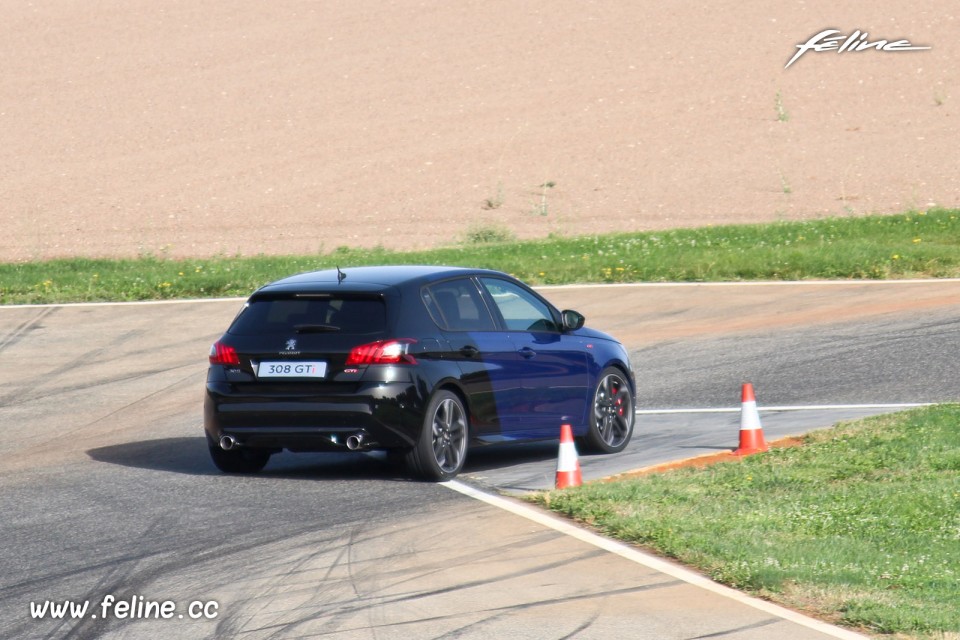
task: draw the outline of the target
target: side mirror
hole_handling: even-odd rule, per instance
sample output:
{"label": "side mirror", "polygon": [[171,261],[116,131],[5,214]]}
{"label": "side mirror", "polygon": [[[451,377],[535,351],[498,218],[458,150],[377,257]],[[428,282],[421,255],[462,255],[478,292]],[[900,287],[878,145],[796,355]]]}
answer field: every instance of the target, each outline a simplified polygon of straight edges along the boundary
{"label": "side mirror", "polygon": [[576,311],[568,309],[561,312],[562,322],[562,327],[564,331],[574,331],[583,327],[585,321],[585,317]]}

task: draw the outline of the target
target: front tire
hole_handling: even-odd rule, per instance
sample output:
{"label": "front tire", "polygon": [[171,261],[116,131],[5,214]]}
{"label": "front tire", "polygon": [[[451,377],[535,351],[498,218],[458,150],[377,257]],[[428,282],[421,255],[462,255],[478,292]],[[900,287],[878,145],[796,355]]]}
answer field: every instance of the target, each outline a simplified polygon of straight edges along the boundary
{"label": "front tire", "polygon": [[416,444],[407,454],[408,465],[415,475],[428,481],[445,481],[454,478],[461,470],[466,458],[469,434],[467,414],[462,401],[457,395],[449,391],[442,390],[435,393],[427,407],[421,431]]}
{"label": "front tire", "polygon": [[271,455],[270,451],[242,448],[235,448],[228,451],[211,442],[208,437],[208,447],[213,464],[222,472],[233,474],[252,474],[261,471],[266,465]]}
{"label": "front tire", "polygon": [[623,373],[615,367],[609,367],[601,373],[593,398],[589,430],[584,439],[585,448],[602,453],[614,453],[624,450],[631,438],[635,420],[634,403],[630,387]]}

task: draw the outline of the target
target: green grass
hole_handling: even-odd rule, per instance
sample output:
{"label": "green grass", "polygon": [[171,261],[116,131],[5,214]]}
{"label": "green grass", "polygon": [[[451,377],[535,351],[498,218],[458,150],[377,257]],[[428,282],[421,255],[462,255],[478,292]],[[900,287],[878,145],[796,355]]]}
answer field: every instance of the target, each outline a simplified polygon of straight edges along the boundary
{"label": "green grass", "polygon": [[869,279],[960,276],[960,210],[936,209],[899,215],[840,218],[755,225],[737,225],[653,232],[576,237],[557,237],[525,242],[498,242],[505,232],[468,234],[466,241],[458,246],[415,252],[392,252],[381,248],[357,249],[342,247],[330,253],[306,256],[229,256],[184,260],[148,257],[132,260],[71,259],[19,264],[0,264],[0,303],[37,303],[231,296],[244,296],[265,283],[294,273],[339,265],[344,268],[369,264],[445,264],[491,268],[505,271],[533,284],[558,284],[588,282],[778,280],[864,278]]}
{"label": "green grass", "polygon": [[532,498],[542,505],[586,523],[615,538],[644,545],[700,569],[719,582],[795,607],[815,611],[826,619],[880,633],[940,637],[960,630],[960,405],[944,405],[846,423],[808,435],[802,447],[781,449],[700,470],[688,469],[540,494]]}

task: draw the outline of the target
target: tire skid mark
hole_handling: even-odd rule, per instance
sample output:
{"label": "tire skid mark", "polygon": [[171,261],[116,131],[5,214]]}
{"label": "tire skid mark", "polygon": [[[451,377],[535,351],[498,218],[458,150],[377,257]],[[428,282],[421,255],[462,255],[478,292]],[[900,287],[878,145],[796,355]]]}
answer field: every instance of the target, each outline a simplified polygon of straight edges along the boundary
{"label": "tire skid mark", "polygon": [[[116,565],[91,588],[87,590],[82,599],[91,602],[98,602],[107,594],[117,595],[126,590],[130,593],[143,593],[135,587],[139,583],[148,583],[153,581],[149,577],[146,581],[137,579],[135,572],[143,558],[135,558]],[[93,637],[107,626],[110,620],[103,618],[94,619],[88,616],[77,623],[63,636],[56,635],[65,639],[76,637],[81,638]],[[171,519],[167,517],[155,518],[141,535],[142,539],[152,539],[155,532],[164,530]],[[134,618],[129,620],[119,621],[121,627],[138,621]],[[132,582],[134,586],[129,586]]]}
{"label": "tire skid mark", "polygon": [[721,638],[742,632],[761,628],[783,622],[779,619],[767,619],[752,624],[704,635],[696,636],[689,640],[703,640],[711,638]]}
{"label": "tire skid mark", "polygon": [[[490,614],[487,619],[500,618],[517,612],[574,603],[596,601],[612,596],[625,596],[643,592],[682,586],[687,583],[676,579],[661,582],[618,589],[536,600],[510,605],[472,610],[468,613],[475,615]],[[330,633],[347,633],[359,631],[369,631],[375,634],[377,630],[401,628],[407,626],[461,619],[467,614],[461,611],[452,613],[396,622],[391,622],[370,626],[335,627]],[[322,619],[326,615],[322,612],[317,612],[288,626],[280,626],[277,633],[288,638],[293,628]],[[330,626],[335,618],[351,616],[362,607],[357,606],[353,611],[346,611],[341,607],[337,607],[334,616],[325,626]],[[303,637],[317,637],[321,635],[312,629]],[[423,597],[430,597],[442,592],[428,592]],[[392,604],[398,601],[384,600],[381,604]],[[438,637],[451,637],[445,633]],[[778,621],[773,619],[770,624]]]}
{"label": "tire skid mark", "polygon": [[601,613],[599,609],[589,618],[570,633],[560,638],[560,640],[567,640],[577,636],[591,627],[599,618]]}
{"label": "tire skid mark", "polygon": [[[0,406],[16,406],[61,395],[82,391],[92,390],[102,386],[139,380],[189,367],[201,369],[195,361],[170,367],[157,369],[145,370],[93,380],[88,383],[80,383],[51,390],[45,393],[34,394],[28,396],[17,391],[6,396],[0,396]],[[206,373],[205,368],[202,373]]]}
{"label": "tire skid mark", "polygon": [[[107,569],[128,563],[137,562],[157,556],[168,552],[164,551],[151,551],[138,554],[129,554],[115,557],[90,565],[25,580],[0,587],[0,597],[11,598],[24,593],[28,590],[40,587],[44,587],[89,573]],[[147,528],[148,533],[156,527],[152,526]]]}
{"label": "tire skid mark", "polygon": [[[391,596],[381,602],[388,604],[407,602],[438,595],[442,595],[543,572],[562,567],[574,562],[601,557],[605,554],[598,550],[589,550],[574,556],[566,556],[553,562],[542,564],[532,569],[522,569],[500,574],[492,578],[475,580],[461,583],[453,586],[434,589],[429,591],[417,590]],[[418,572],[407,580],[418,580],[449,569],[451,565],[466,566],[473,563],[473,555],[464,555],[444,558],[435,569]],[[354,589],[357,598],[346,601],[338,605],[354,605],[346,607],[352,611],[362,610],[367,606],[363,601],[365,597]],[[500,547],[484,555],[495,555],[511,549],[510,543],[505,543]],[[379,567],[381,563],[390,559],[385,557],[367,561]],[[391,587],[398,583],[384,586]]]}
{"label": "tire skid mark", "polygon": [[[312,546],[315,550],[299,558],[285,571],[274,576],[265,587],[248,597],[242,598],[232,610],[242,611],[243,621],[238,614],[230,615],[217,623],[217,636],[234,637],[240,634],[263,630],[262,628],[247,628],[254,620],[270,606],[272,595],[289,586],[289,579],[306,565],[328,552],[326,547],[313,541],[304,541]],[[314,590],[314,600],[320,599],[317,591],[322,590],[322,585],[326,584],[334,570],[342,563],[349,553],[349,545],[339,547],[338,551],[323,577],[318,580]],[[291,591],[287,590],[282,595],[289,595]],[[286,626],[281,626],[280,630],[285,630]]]}
{"label": "tire skid mark", "polygon": [[[354,561],[357,545],[368,540],[359,538],[360,528],[354,527],[336,556],[333,563],[324,573],[325,578],[312,590],[314,597],[310,602],[310,606],[302,605],[292,610],[288,615],[294,615],[307,610],[308,614],[290,618],[282,624],[275,625],[273,632],[266,639],[289,636],[290,632],[302,626],[324,619],[323,627],[332,633],[340,630],[343,622],[360,612],[368,615],[386,601],[366,595],[361,587],[363,583],[354,568],[358,565],[368,561]],[[337,580],[331,584],[329,579],[337,568],[346,570],[346,580]],[[343,594],[341,586],[345,583],[349,583],[349,594]],[[360,601],[371,601],[363,606],[351,606]],[[336,601],[329,598],[320,599],[326,595],[336,596]],[[376,566],[380,566],[379,561],[384,558],[377,558]],[[313,636],[312,629],[304,633]],[[368,623],[365,628],[374,626]]]}
{"label": "tire skid mark", "polygon": [[[501,574],[489,579],[484,579],[461,583],[456,586],[433,590],[428,592],[420,591],[412,591],[405,595],[394,596],[391,602],[401,602],[473,588],[496,582],[500,582],[560,568],[575,562],[593,559],[605,555],[597,550],[589,550],[574,556],[566,556],[553,562],[541,564],[533,569],[522,569]],[[447,570],[451,564],[457,565],[468,566],[475,564],[479,558],[489,558],[498,559],[513,548],[513,541],[506,541],[501,545],[487,549],[481,554],[466,554],[445,559],[437,563],[436,567],[426,571],[421,571],[406,580],[390,585],[391,586],[412,580],[419,580]],[[546,543],[560,538],[555,532],[546,532],[543,537]]]}
{"label": "tire skid mark", "polygon": [[470,632],[475,633],[500,621],[510,618],[510,612],[503,611],[492,613],[472,622],[433,637],[437,640],[442,640],[461,637]]}
{"label": "tire skid mark", "polygon": [[[473,565],[491,560],[498,561],[513,548],[514,541],[508,540],[497,546],[487,546],[480,552],[475,552],[454,557],[451,561],[465,565]],[[401,579],[386,585],[392,588],[411,581],[429,577],[447,570],[449,561],[432,565],[421,566],[421,571],[414,575],[402,570],[397,572]],[[550,530],[545,530],[533,535],[525,535],[523,539],[526,546],[531,548],[542,543],[547,543],[560,539],[560,535]],[[417,527],[410,527],[412,531],[419,533]]]}
{"label": "tire skid mark", "polygon": [[[383,596],[381,591],[411,580],[418,580],[453,566],[472,566],[479,558],[502,559],[502,551],[511,548],[511,540],[491,549],[484,549],[481,554],[470,553],[442,559],[442,563],[412,574],[400,568],[397,573],[404,578],[398,581],[378,582],[378,590],[366,593],[363,587],[371,585],[361,581],[362,573],[357,571],[356,564],[368,564],[381,567],[391,559],[396,561],[398,555],[392,550],[385,550],[380,558],[369,558],[359,563],[353,558],[350,567],[350,594],[337,591],[337,585],[332,585],[329,591],[334,591],[339,598],[301,604],[290,612],[305,615],[286,624],[278,623],[262,626],[259,631],[275,630],[269,637],[286,636],[300,628],[300,632],[315,637],[325,633],[336,634],[363,630],[375,635],[378,629],[393,629],[436,621],[463,620],[464,612],[400,622],[382,623],[369,619],[370,613],[391,605],[423,600],[429,602],[431,598],[527,576],[557,568],[567,567],[572,563],[605,554],[596,551],[563,558],[547,565],[519,571],[503,573],[488,579],[462,583],[438,589]],[[471,611],[471,614],[489,614],[483,619],[466,626],[475,630],[519,611],[575,601],[588,602],[614,595],[625,594],[684,585],[679,579],[664,582],[593,593],[581,593],[573,595]],[[544,543],[557,539],[560,535],[551,531],[539,537]],[[353,534],[344,547],[352,552],[358,541]],[[329,578],[333,567],[329,567],[324,578]],[[401,538],[405,538],[404,532],[392,532]],[[357,618],[363,615],[367,616],[365,623]],[[377,578],[382,579],[384,574],[378,571]],[[586,621],[584,628],[588,627],[593,621]],[[343,547],[337,557],[343,557]],[[448,633],[443,637],[457,637]],[[417,530],[413,525],[406,529]],[[422,543],[429,547],[429,540]]]}
{"label": "tire skid mark", "polygon": [[382,598],[376,590],[368,596],[365,595],[363,585],[367,582],[362,579],[363,573],[362,569],[358,572],[358,563],[356,560],[357,546],[356,548],[357,536],[357,530],[353,529],[347,544],[347,561],[346,566],[351,590],[359,601],[370,600],[372,595],[372,606],[367,606],[363,608],[363,615],[366,621],[366,624],[369,628],[374,622],[373,617],[376,613],[379,605],[383,602]]}
{"label": "tire skid mark", "polygon": [[[55,591],[64,579],[80,577],[106,571],[86,593],[91,603],[100,601],[104,595],[121,593],[140,594],[148,593],[150,585],[178,572],[236,556],[248,557],[251,552],[303,536],[316,533],[316,523],[310,523],[280,534],[253,536],[247,540],[233,540],[209,546],[198,544],[191,547],[175,546],[133,555],[126,555],[76,569],[48,575],[0,588],[0,595],[11,599],[28,594],[28,589],[41,586]],[[44,635],[59,638],[85,638],[101,636],[107,625],[114,632],[116,625],[134,624],[139,620],[88,619],[59,621],[58,630]],[[26,637],[36,634],[36,625],[42,621],[30,620],[3,630],[7,637]],[[143,535],[148,537],[151,531],[162,530],[171,527],[172,518],[165,517],[156,519]],[[63,624],[76,623],[65,634],[61,633]],[[96,589],[107,589],[100,593]]]}
{"label": "tire skid mark", "polygon": [[[217,631],[229,636],[241,631],[248,634],[257,632],[269,634],[261,638],[287,637],[296,628],[321,621],[322,627],[333,633],[338,632],[343,624],[360,613],[367,613],[381,604],[388,604],[396,599],[362,593],[364,570],[357,571],[358,566],[366,564],[374,568],[378,577],[382,577],[382,568],[387,558],[356,559],[355,550],[365,543],[378,538],[375,532],[366,532],[357,526],[346,535],[341,535],[336,546],[326,545],[326,553],[333,553],[332,562],[323,569],[321,577],[309,579],[309,585],[303,588],[311,595],[306,601],[284,614],[281,619],[264,621],[253,626],[254,616],[244,616],[248,619],[239,625],[233,620],[222,622]],[[273,602],[263,600],[269,590],[260,590],[242,601],[245,605],[257,601],[261,602],[260,611],[265,611]],[[392,536],[420,530],[414,523],[407,527],[391,531]],[[301,590],[286,589],[281,595],[288,597],[301,594]],[[337,578],[333,576],[337,570],[345,570],[346,576]],[[391,588],[397,583],[390,583],[381,588]],[[319,557],[321,553],[313,553],[310,557]],[[367,627],[383,626],[367,623]],[[401,571],[401,575],[408,575],[407,571]],[[416,594],[407,593],[402,598]],[[303,566],[304,562],[298,562],[297,566]],[[238,607],[246,611],[248,606]],[[309,631],[315,634],[315,627]]]}
{"label": "tire skid mark", "polygon": [[[140,397],[130,402],[88,422],[69,429],[65,428],[60,430],[53,434],[48,434],[48,438],[35,444],[31,444],[17,451],[17,459],[23,463],[27,457],[36,453],[49,453],[51,443],[63,442],[68,440],[70,436],[82,435],[83,432],[100,423],[110,419],[176,387],[189,382],[192,383],[197,374],[192,373],[187,376],[179,379],[148,394]],[[0,477],[4,476],[9,471],[16,471],[16,464],[12,464],[0,473]]]}
{"label": "tire skid mark", "polygon": [[50,574],[0,587],[0,597],[11,598],[25,594],[26,590],[37,587],[55,586],[57,582],[72,578],[79,577],[89,573],[112,567],[120,563],[142,560],[159,554],[161,552],[148,552],[144,554],[121,556],[86,566],[57,573]]}
{"label": "tire skid mark", "polygon": [[47,317],[52,315],[58,311],[61,307],[52,307],[42,309],[31,318],[24,321],[1,339],[0,340],[0,352],[8,347],[14,345],[30,331],[36,328],[37,324]]}
{"label": "tire skid mark", "polygon": [[[91,602],[99,602],[107,593],[114,594],[125,588],[139,563],[145,560],[169,553],[164,552],[150,552],[116,558],[66,572],[43,577],[0,588],[0,594],[13,591],[4,597],[13,598],[21,594],[23,589],[40,585],[53,585],[67,578],[74,578],[89,574],[96,575],[100,570],[104,572],[92,587],[88,588],[84,596],[73,600],[80,601],[85,599]],[[86,631],[100,621],[87,618],[80,620],[65,618],[60,620],[55,620],[55,629],[46,634],[46,638],[68,638],[80,633],[80,637],[94,637]],[[23,623],[17,631],[31,630],[37,621],[33,621],[28,625]],[[60,631],[69,623],[77,623],[64,634]],[[145,535],[156,529],[156,525],[147,528]],[[83,627],[78,632],[77,627]]]}
{"label": "tire skid mark", "polygon": [[[290,614],[303,613],[300,617],[283,624],[274,624],[259,629],[275,628],[274,633],[266,637],[288,636],[296,629],[312,623],[319,623],[331,633],[363,629],[371,631],[433,621],[463,619],[463,612],[396,623],[368,624],[358,627],[354,626],[347,628],[342,626],[360,615],[368,616],[370,612],[384,606],[414,602],[519,578],[567,566],[571,563],[607,555],[601,550],[592,550],[546,564],[501,574],[492,578],[469,581],[446,587],[389,596],[362,593],[362,588],[358,589],[355,577],[350,580],[354,597],[340,593],[338,599],[311,603],[311,607],[303,605],[291,610]],[[525,602],[473,611],[474,614],[490,613],[498,615],[573,602],[590,601],[618,595],[624,595],[682,585],[682,581],[673,579],[667,581],[618,589],[578,594]],[[448,569],[451,564],[457,564],[456,559],[446,559],[444,566]],[[316,629],[310,628],[308,636],[316,635]],[[380,557],[377,561],[387,561]]]}
{"label": "tire skid mark", "polygon": [[[336,571],[349,565],[352,551],[359,545],[377,540],[379,536],[373,532],[361,536],[363,529],[358,527],[353,529],[345,542],[343,534],[334,539],[326,540],[331,544],[321,547],[321,551],[314,552],[310,557],[317,558],[326,553],[331,553],[335,547],[336,552],[330,565],[325,568],[319,578],[311,578],[311,586],[306,587],[316,598],[339,590],[342,579],[333,577]],[[417,531],[417,525],[400,529],[395,529],[391,532],[396,535],[401,534],[406,531]],[[325,600],[324,604],[331,604],[336,607],[341,605],[340,600],[332,602]],[[263,597],[263,591],[251,596],[248,600]],[[299,591],[286,589],[283,595],[289,595]],[[377,575],[382,575],[381,565],[377,564]],[[383,558],[378,558],[367,562],[379,562]],[[354,595],[361,597],[353,588]],[[350,602],[356,602],[354,597]],[[297,564],[302,566],[304,561]],[[304,543],[314,544],[308,541]]]}
{"label": "tire skid mark", "polygon": [[[272,631],[264,640],[282,637],[289,637],[291,632],[299,627],[330,615],[323,625],[326,629],[332,627],[334,631],[339,630],[341,617],[352,616],[355,608],[348,612],[336,601],[332,602],[328,599],[321,599],[325,594],[332,593],[343,599],[343,595],[337,592],[342,580],[330,585],[327,581],[336,569],[341,568],[345,570],[353,597],[347,596],[350,603],[366,599],[358,587],[357,575],[354,570],[354,551],[358,542],[358,535],[362,530],[358,527],[352,527],[346,541],[340,548],[331,565],[325,572],[325,579],[320,581],[313,590],[313,598],[310,602],[310,613],[304,617],[295,616],[305,605],[293,609],[286,615],[287,621],[271,625]],[[369,613],[370,607],[362,607],[364,613]]]}
{"label": "tire skid mark", "polygon": [[105,344],[99,346],[89,350],[76,357],[64,365],[63,369],[68,370],[78,365],[97,362],[97,358],[109,353],[127,343],[145,335],[146,331],[142,329],[132,329],[115,336]]}
{"label": "tire skid mark", "polygon": [[[137,329],[125,332],[115,337],[104,344],[88,350],[75,357],[53,370],[31,378],[18,380],[18,387],[4,396],[0,396],[0,405],[6,405],[13,404],[9,401],[14,398],[23,398],[19,402],[46,397],[51,394],[31,394],[27,396],[23,393],[23,389],[37,390],[52,386],[56,381],[66,375],[73,373],[79,368],[98,362],[98,358],[113,351],[125,343],[144,335],[144,330]],[[96,386],[98,381],[93,381],[89,386]],[[58,393],[59,389],[52,393]]]}
{"label": "tire skid mark", "polygon": [[[117,587],[122,586],[132,575],[140,559],[135,557],[117,564],[109,565],[106,572],[84,596],[77,601],[99,602],[106,593],[118,593]],[[47,634],[46,638],[92,637],[93,631],[104,626],[104,622],[97,626],[97,620],[86,618],[78,621],[66,618],[56,621],[54,628]],[[63,628],[72,622],[77,623],[64,633]],[[91,597],[91,593],[98,593],[101,595]]]}
{"label": "tire skid mark", "polygon": [[[960,319],[952,318],[946,319],[939,319],[918,323],[912,328],[909,334],[891,334],[886,326],[873,331],[867,330],[859,332],[859,336],[872,338],[875,343],[896,344],[915,341],[921,336],[942,335],[946,339],[960,331]],[[845,342],[845,338],[839,336],[835,341],[841,344]]]}

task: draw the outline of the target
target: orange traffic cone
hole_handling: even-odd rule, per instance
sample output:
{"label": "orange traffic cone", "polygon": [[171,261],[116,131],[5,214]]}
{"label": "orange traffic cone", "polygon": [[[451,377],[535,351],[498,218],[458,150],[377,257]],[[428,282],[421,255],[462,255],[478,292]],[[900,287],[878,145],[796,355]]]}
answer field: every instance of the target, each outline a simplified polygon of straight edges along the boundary
{"label": "orange traffic cone", "polygon": [[556,489],[562,489],[582,485],[582,477],[581,470],[570,424],[561,424],[561,431],[556,479]]}
{"label": "orange traffic cone", "polygon": [[739,437],[739,448],[732,453],[738,456],[744,456],[767,451],[768,447],[765,441],[760,420],[752,383],[745,383],[742,387],[742,399],[741,422]]}

